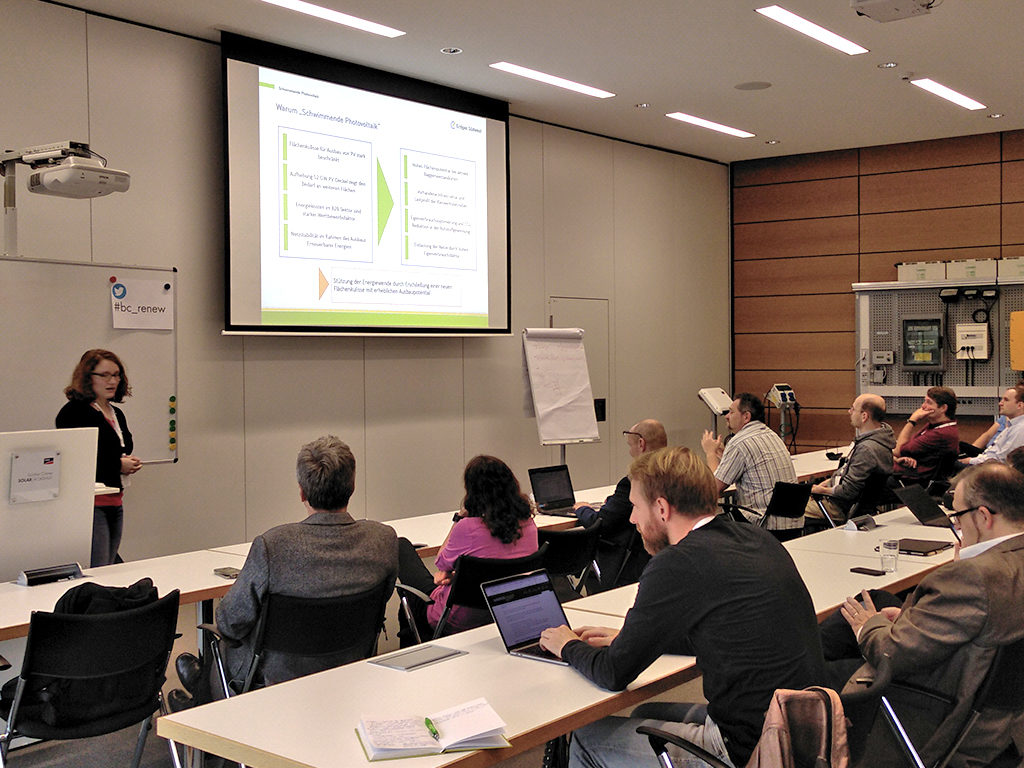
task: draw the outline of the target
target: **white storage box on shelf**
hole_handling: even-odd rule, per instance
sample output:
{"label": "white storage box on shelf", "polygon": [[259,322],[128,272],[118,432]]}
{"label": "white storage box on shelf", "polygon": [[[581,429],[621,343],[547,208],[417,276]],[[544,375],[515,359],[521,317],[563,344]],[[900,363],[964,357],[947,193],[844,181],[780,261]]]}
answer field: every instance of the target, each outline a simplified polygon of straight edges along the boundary
{"label": "white storage box on shelf", "polygon": [[909,262],[897,264],[898,282],[916,282],[942,280],[946,278],[946,264],[942,262]]}

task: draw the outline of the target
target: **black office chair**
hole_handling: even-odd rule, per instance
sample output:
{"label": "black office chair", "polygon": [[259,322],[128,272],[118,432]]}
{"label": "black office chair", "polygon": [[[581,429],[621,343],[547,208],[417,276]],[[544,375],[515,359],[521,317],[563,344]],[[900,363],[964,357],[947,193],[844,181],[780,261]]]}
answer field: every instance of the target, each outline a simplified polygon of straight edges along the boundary
{"label": "black office chair", "polygon": [[[894,763],[890,753],[886,765],[906,765],[912,768],[944,768],[956,754],[978,720],[986,714],[999,713],[1018,715],[1024,708],[1024,639],[998,648],[986,676],[976,691],[968,714],[948,742],[948,748],[930,765],[924,763],[919,753],[920,744],[935,734],[938,723],[955,706],[952,698],[894,679],[887,657],[878,668],[874,682],[863,692],[858,691],[861,703],[878,697],[880,717],[875,717],[873,725],[863,739],[851,739],[851,747],[857,749],[856,766],[867,768],[884,763],[881,754],[893,752],[893,739],[898,747],[899,755]],[[1018,765],[1020,759],[1008,735],[1003,752],[992,757],[989,767]],[[913,711],[914,721],[908,720],[908,711]],[[850,698],[850,694],[843,694],[844,705]]]}
{"label": "black office chair", "polygon": [[948,481],[960,468],[957,453],[953,452],[948,452],[943,454],[933,470],[929,473],[916,477],[908,477],[894,474],[891,483],[897,483],[903,486],[915,484],[927,487],[935,483]]}
{"label": "black office chair", "polygon": [[[723,507],[736,521],[749,522],[742,513],[747,513],[758,518],[755,524],[764,529],[771,517],[777,517],[794,519],[804,516],[811,492],[811,485],[803,483],[792,483],[780,481],[775,484],[771,498],[765,512],[761,513],[751,508],[730,502]],[[779,532],[788,538],[799,536],[803,529],[785,529]]]}
{"label": "black office chair", "polygon": [[268,594],[253,632],[253,651],[242,686],[236,692],[229,684],[220,649],[220,637],[214,625],[205,624],[200,627],[212,635],[211,650],[225,697],[248,692],[253,689],[261,664],[268,652],[303,658],[303,674],[311,674],[374,655],[379,634],[382,630],[386,605],[391,594],[389,585],[383,582],[373,588],[356,594],[322,598],[303,598],[272,593]]}
{"label": "black office chair", "polygon": [[538,531],[539,543],[546,545],[542,565],[552,578],[560,602],[575,599],[581,595],[587,578],[596,568],[595,559],[602,521],[598,519],[588,527],[578,527],[557,531],[542,529]]}
{"label": "black office chair", "polygon": [[824,503],[828,496],[813,493],[811,497],[821,512],[827,526],[833,528],[843,524],[848,520],[861,515],[874,515],[883,508],[903,505],[889,487],[891,472],[872,472],[867,478],[859,496],[851,505],[843,517],[838,523],[829,513]]}
{"label": "black office chair", "polygon": [[980,455],[983,451],[983,449],[977,447],[970,443],[963,441],[959,441],[959,447],[958,458],[971,458]]}
{"label": "black office chair", "polygon": [[[455,606],[477,610],[480,620],[477,627],[490,623],[491,619],[480,586],[483,582],[540,569],[548,546],[545,542],[534,554],[516,558],[480,558],[462,554],[455,562],[451,585],[446,606],[434,630],[433,639],[441,638],[445,633],[448,617]],[[429,604],[433,600],[421,591],[407,585],[397,584],[396,589],[400,597],[401,608],[412,630],[417,644],[423,641],[409,601],[417,598]]]}
{"label": "black office chair", "polygon": [[[6,765],[11,741],[17,737],[68,740],[104,735],[141,722],[131,768],[138,768],[155,712],[167,714],[161,691],[174,640],[180,593],[176,590],[143,607],[110,613],[82,614],[32,612],[22,665],[12,702],[0,708],[0,714],[8,723],[0,739],[0,768]],[[175,767],[181,768],[175,742],[168,742]]]}

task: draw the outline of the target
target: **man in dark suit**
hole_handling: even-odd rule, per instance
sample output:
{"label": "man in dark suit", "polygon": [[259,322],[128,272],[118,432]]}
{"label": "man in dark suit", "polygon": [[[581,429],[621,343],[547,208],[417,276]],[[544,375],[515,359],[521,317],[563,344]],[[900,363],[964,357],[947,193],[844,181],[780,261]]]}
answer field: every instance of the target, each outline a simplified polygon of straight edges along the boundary
{"label": "man in dark suit", "polygon": [[[988,462],[966,470],[959,476],[954,496],[952,516],[963,535],[955,560],[927,575],[908,598],[901,609],[889,608],[876,611],[870,597],[863,592],[860,600],[849,598],[841,609],[868,664],[850,679],[870,675],[885,654],[891,657],[895,677],[952,697],[956,703],[920,749],[924,762],[931,765],[949,746],[998,648],[1024,638],[1024,476],[1006,464]],[[1011,716],[985,714],[958,749],[951,766],[988,764],[1010,743]]]}
{"label": "man in dark suit", "polygon": [[[601,573],[599,583],[588,584],[588,592],[598,591],[636,582],[650,557],[644,550],[640,539],[630,521],[632,505],[629,499],[630,481],[627,475],[619,481],[614,491],[601,506],[596,508],[584,502],[576,504],[577,519],[587,528],[600,518],[602,526],[596,560]],[[646,452],[657,450],[667,446],[667,433],[661,422],[653,419],[644,419],[623,431],[631,460]]]}

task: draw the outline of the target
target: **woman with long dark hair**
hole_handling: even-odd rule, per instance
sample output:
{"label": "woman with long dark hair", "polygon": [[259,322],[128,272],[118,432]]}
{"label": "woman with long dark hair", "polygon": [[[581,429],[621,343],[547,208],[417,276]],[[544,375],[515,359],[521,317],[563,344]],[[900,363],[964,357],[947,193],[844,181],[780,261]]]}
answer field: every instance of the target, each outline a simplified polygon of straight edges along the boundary
{"label": "woman with long dark hair", "polygon": [[124,366],[116,354],[105,349],[90,349],[83,354],[72,375],[70,385],[65,388],[64,393],[68,401],[56,415],[56,428],[98,427],[96,481],[117,491],[95,496],[91,567],[107,565],[116,561],[123,528],[123,478],[140,470],[143,464],[133,453],[133,439],[123,412],[112,403],[122,403],[124,398],[131,396],[131,389]]}
{"label": "woman with long dark hair", "polygon": [[[399,540],[400,553],[399,576],[401,582],[429,594],[433,601],[430,605],[414,604],[413,608],[422,636],[430,636],[446,607],[454,567],[459,556],[465,554],[480,557],[507,559],[533,554],[538,548],[538,537],[531,504],[523,493],[513,472],[504,462],[493,456],[479,455],[470,460],[464,471],[465,496],[451,528],[435,560],[437,572],[431,575],[410,542],[403,538]],[[483,624],[488,617],[473,609],[454,608],[446,621],[451,633]],[[404,645],[408,634],[407,630],[402,633]]]}

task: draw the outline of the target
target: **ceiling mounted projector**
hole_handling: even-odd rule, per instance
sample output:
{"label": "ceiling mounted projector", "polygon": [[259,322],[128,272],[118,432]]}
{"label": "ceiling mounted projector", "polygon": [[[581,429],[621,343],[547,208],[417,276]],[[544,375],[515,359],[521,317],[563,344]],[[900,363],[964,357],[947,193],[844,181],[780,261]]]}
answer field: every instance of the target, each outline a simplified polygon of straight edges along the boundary
{"label": "ceiling mounted projector", "polygon": [[56,165],[48,166],[31,173],[28,178],[27,185],[30,192],[70,198],[91,198],[104,196],[116,192],[126,192],[130,185],[130,176],[127,172],[106,168],[99,159],[70,156]]}
{"label": "ceiling mounted projector", "polygon": [[858,15],[868,17],[879,22],[889,22],[930,13],[930,9],[934,4],[934,0],[851,0],[851,7]]}
{"label": "ceiling mounted projector", "polygon": [[[20,163],[31,166],[32,172],[26,181],[29,192],[77,199],[101,197],[116,192],[126,192],[130,185],[130,173],[106,167],[106,160],[90,149],[87,143],[72,141],[64,141],[50,144],[39,145],[15,151],[7,150],[0,152],[1,174],[13,178],[15,164]],[[12,203],[6,203],[4,207],[14,207]]]}
{"label": "ceiling mounted projector", "polygon": [[18,256],[17,245],[16,166],[20,164],[28,165],[32,170],[27,181],[27,187],[30,192],[66,198],[89,199],[127,191],[130,185],[130,175],[124,171],[107,168],[105,158],[92,151],[85,142],[63,141],[16,150],[0,149],[0,177],[3,181],[3,256]]}

